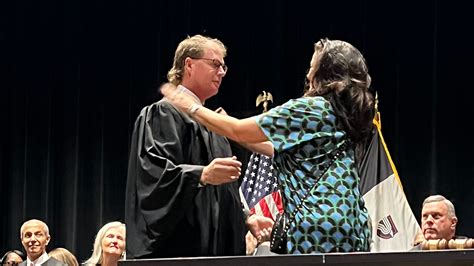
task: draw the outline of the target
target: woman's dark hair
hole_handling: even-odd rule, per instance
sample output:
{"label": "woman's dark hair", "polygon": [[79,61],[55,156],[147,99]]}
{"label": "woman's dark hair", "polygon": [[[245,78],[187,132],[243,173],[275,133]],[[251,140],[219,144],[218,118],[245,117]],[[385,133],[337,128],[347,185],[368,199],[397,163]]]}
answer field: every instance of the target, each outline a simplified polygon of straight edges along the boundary
{"label": "woman's dark hair", "polygon": [[8,256],[10,253],[14,253],[21,257],[21,258],[24,262],[26,260],[26,256],[22,251],[18,250],[9,250],[11,251],[7,251],[3,256],[0,261],[1,266],[2,265],[6,264],[6,259],[7,261]]}
{"label": "woman's dark hair", "polygon": [[366,143],[373,129],[373,120],[375,113],[375,106],[374,94],[369,90],[370,86],[371,80],[365,60],[360,51],[350,44],[342,41],[324,39],[315,44],[315,52],[318,53],[319,62],[316,62],[317,67],[313,80],[308,81],[313,83],[313,88],[305,91],[305,96],[321,96],[330,101],[333,108],[343,128],[347,133],[351,141],[355,144],[356,158],[357,161],[361,160],[365,151]]}

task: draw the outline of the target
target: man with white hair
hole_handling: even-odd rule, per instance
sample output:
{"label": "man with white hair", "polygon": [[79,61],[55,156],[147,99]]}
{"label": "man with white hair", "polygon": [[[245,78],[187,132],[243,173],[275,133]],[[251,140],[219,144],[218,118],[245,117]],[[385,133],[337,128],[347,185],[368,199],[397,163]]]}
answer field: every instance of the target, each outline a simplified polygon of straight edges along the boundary
{"label": "man with white hair", "polygon": [[443,239],[450,240],[455,238],[456,227],[458,220],[455,213],[455,208],[451,201],[440,195],[433,195],[426,198],[423,203],[422,207],[421,222],[422,231],[425,239],[427,240],[434,239]]}
{"label": "man with white hair", "polygon": [[34,266],[38,265],[53,266],[63,266],[68,265],[51,257],[49,257],[46,251],[46,247],[51,239],[49,232],[48,226],[43,221],[35,219],[26,221],[21,227],[20,232],[20,238],[23,246],[27,254],[27,260],[18,265],[25,266]]}

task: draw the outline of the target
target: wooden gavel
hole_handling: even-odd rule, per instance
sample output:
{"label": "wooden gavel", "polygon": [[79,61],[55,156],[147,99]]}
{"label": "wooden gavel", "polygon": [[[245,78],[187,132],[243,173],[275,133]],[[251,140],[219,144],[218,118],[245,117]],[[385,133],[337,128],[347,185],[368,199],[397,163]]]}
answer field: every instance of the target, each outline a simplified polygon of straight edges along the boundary
{"label": "wooden gavel", "polygon": [[429,250],[450,249],[467,249],[474,248],[473,243],[474,245],[474,240],[471,238],[467,238],[465,239],[452,239],[448,241],[446,239],[442,239],[424,240],[421,244],[422,251],[423,250]]}

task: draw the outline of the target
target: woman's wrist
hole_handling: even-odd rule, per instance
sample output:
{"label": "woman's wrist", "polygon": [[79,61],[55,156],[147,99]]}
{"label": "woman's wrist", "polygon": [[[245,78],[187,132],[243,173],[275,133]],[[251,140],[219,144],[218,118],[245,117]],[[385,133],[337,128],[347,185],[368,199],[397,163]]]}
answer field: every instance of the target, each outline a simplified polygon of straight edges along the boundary
{"label": "woman's wrist", "polygon": [[188,108],[187,113],[191,116],[192,116],[198,111],[201,106],[200,104],[194,103]]}

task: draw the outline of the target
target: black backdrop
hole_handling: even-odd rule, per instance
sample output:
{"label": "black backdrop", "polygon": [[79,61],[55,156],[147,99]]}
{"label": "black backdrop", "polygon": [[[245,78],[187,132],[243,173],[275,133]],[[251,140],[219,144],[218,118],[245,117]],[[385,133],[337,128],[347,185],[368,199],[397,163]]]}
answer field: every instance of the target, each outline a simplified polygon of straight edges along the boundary
{"label": "black backdrop", "polygon": [[178,42],[188,35],[200,33],[221,39],[227,46],[229,71],[221,87],[220,93],[207,103],[212,107],[223,106],[232,116],[243,117],[260,111],[255,108],[255,97],[264,89],[274,94],[275,104],[300,96],[304,77],[313,49],[313,43],[324,37],[346,40],[358,47],[366,57],[373,80],[373,86],[379,93],[384,135],[402,180],[407,197],[418,220],[422,201],[428,194],[441,193],[454,201],[459,219],[458,233],[473,236],[472,181],[473,164],[470,156],[474,145],[470,138],[473,66],[472,45],[468,40],[473,27],[471,10],[461,1],[434,1],[430,3],[417,3],[413,1],[265,1],[118,0],[114,1],[98,0],[16,0],[1,2],[0,7],[0,110],[1,114],[0,185],[0,253],[12,248],[20,248],[19,228],[25,219],[40,218],[49,224],[52,236],[50,248],[62,246],[72,250],[81,261],[90,255],[94,235],[102,224],[112,220],[124,220],[124,194],[130,137],[134,121],[142,107],[159,99],[156,87],[164,81]]}

